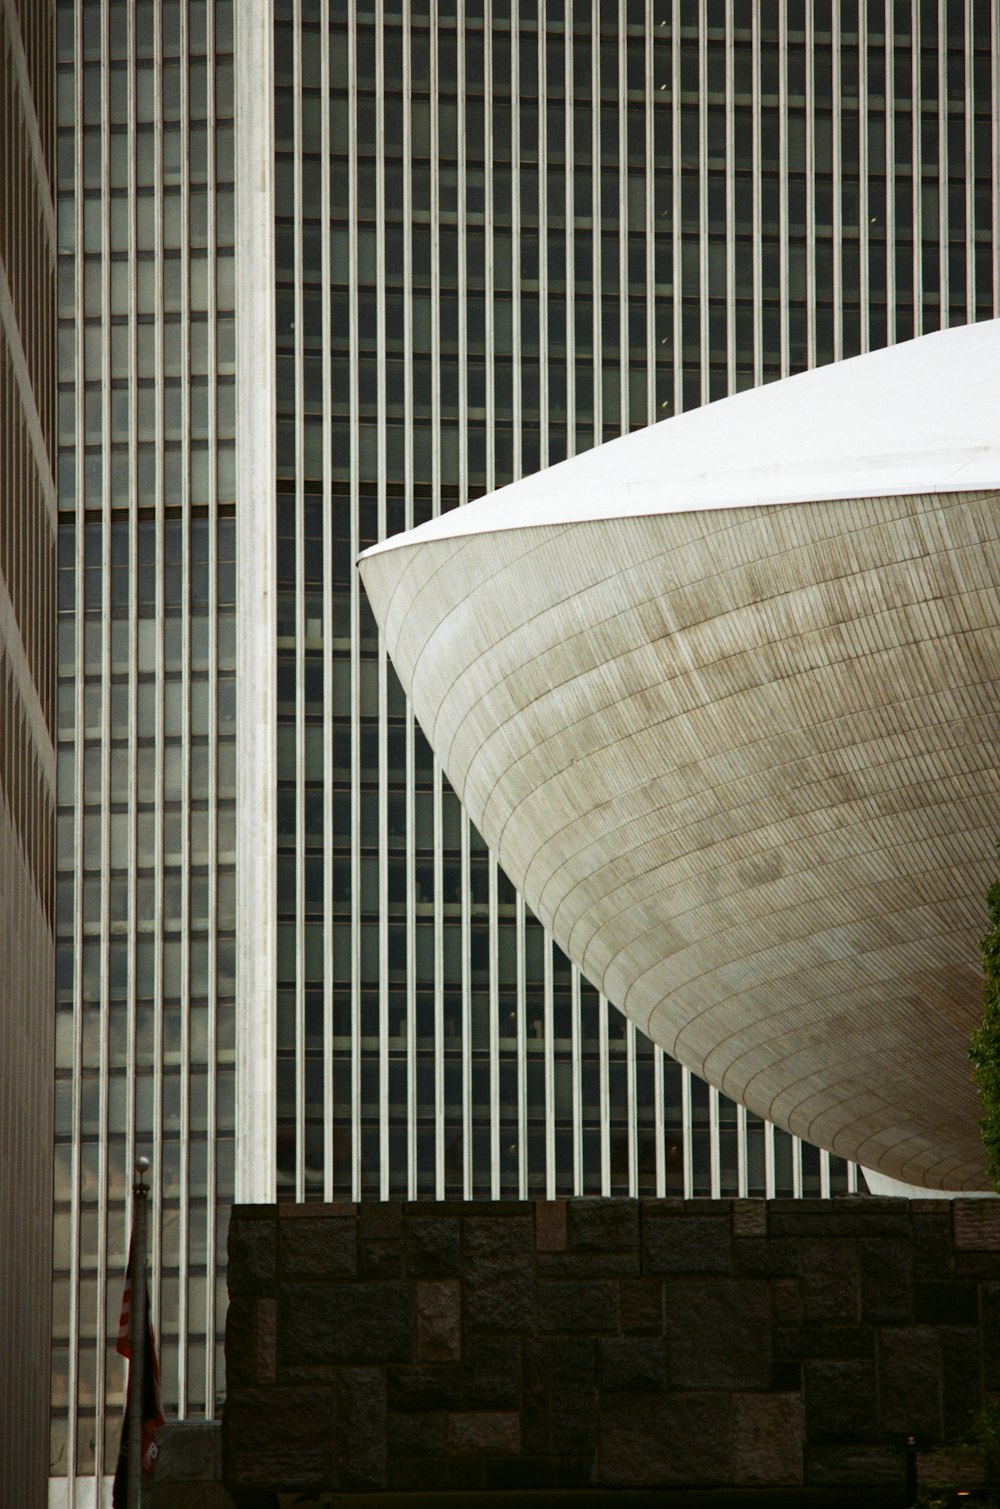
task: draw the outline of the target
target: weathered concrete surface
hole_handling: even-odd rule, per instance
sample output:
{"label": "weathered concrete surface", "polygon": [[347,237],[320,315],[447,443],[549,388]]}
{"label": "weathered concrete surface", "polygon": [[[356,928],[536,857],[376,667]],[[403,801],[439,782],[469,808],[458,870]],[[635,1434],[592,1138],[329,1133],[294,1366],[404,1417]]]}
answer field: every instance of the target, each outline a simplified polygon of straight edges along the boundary
{"label": "weathered concrete surface", "polygon": [[[903,1489],[902,1441],[912,1432],[928,1452],[956,1439],[995,1381],[1000,1335],[1000,1233],[980,1202],[905,1201],[857,1197],[823,1201],[578,1200],[542,1202],[235,1207],[230,1234],[224,1477],[238,1506],[272,1505],[274,1492],[396,1493],[706,1489]],[[372,1280],[363,1253],[377,1240],[386,1278]]]}

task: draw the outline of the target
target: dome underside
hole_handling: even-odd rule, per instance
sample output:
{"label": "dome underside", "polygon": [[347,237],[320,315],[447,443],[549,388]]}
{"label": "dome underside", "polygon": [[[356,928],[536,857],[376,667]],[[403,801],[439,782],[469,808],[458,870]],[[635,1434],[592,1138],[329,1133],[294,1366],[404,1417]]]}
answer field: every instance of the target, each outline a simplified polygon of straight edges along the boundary
{"label": "dome underside", "polygon": [[996,706],[1000,674],[998,493],[991,490],[613,517],[431,538],[418,531],[361,562],[366,586],[416,715],[474,822],[530,905],[581,970],[660,1045],[721,1090],[799,1135],[903,1181],[947,1189],[987,1188],[967,1048],[983,999],[978,951],[1000,820]]}

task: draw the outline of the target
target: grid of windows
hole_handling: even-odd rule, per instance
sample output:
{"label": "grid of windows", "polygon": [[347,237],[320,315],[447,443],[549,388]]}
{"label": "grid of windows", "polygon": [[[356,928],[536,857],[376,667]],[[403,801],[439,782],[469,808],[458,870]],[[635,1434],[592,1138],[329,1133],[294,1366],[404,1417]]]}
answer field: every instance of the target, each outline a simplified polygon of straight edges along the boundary
{"label": "grid of windows", "polygon": [[125,1366],[114,1350],[127,1241],[128,1172],[138,1150],[152,1156],[154,1305],[168,1415],[210,1414],[223,1387],[224,1253],[234,1181],[235,893],[235,553],[234,150],[232,0],[69,0],[58,8],[58,415],[59,515],[56,1135],[51,1472],[71,1484],[113,1470],[118,1448]]}
{"label": "grid of windows", "polygon": [[357,586],[352,561],[365,544],[632,427],[763,381],[946,325],[992,315],[996,304],[996,19],[991,5],[790,3],[765,16],[730,3],[650,5],[641,0],[332,6],[320,0],[278,0],[274,14],[274,124],[278,805],[277,918],[278,1192],[285,1197],[763,1190],[828,1191],[830,1161],[761,1125],[666,1061],[588,987],[525,910],[461,813],[401,695]]}
{"label": "grid of windows", "polygon": [[53,475],[54,355],[54,258],[53,151],[54,2],[21,0],[0,7],[0,1064],[0,1357],[19,1360],[16,1388],[8,1388],[0,1421],[0,1502],[42,1501],[45,1485],[52,1110],[51,1103],[53,942],[55,489]]}

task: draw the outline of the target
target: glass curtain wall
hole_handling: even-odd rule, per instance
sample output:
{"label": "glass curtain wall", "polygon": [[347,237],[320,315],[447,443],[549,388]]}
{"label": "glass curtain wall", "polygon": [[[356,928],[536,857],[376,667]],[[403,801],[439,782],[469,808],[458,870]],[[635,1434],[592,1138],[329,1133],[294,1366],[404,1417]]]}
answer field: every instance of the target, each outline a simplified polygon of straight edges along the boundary
{"label": "glass curtain wall", "polygon": [[276,0],[274,11],[278,608],[278,1189],[283,1198],[628,1193],[826,1193],[849,1182],[845,1167],[774,1132],[667,1061],[587,985],[529,915],[465,819],[408,712],[358,587],[352,562],[364,545],[616,434],[760,382],[994,311],[996,22],[991,5],[790,3],[774,8],[637,0],[413,0],[339,6],[324,0]]}
{"label": "glass curtain wall", "polygon": [[234,218],[231,0],[60,0],[58,14],[58,415],[59,516],[56,1148],[51,1472],[70,1484],[115,1470],[125,1369],[115,1350],[127,1240],[127,1200],[134,1154],[151,1155],[155,1221],[150,1235],[154,1302],[167,1416],[210,1413],[221,1390],[226,1222],[233,1187],[235,738],[234,629]]}

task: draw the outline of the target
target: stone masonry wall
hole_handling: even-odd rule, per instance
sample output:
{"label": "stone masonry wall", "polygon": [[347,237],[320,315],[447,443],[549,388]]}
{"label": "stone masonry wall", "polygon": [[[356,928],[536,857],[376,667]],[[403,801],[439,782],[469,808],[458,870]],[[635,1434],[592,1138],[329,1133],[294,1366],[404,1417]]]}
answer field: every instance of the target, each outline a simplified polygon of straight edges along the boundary
{"label": "stone masonry wall", "polygon": [[852,1198],[823,1201],[711,1201],[591,1199],[545,1202],[237,1206],[230,1227],[224,1474],[238,1504],[268,1503],[271,1492],[311,1488],[344,1491],[748,1485],[903,1485],[901,1442],[911,1433],[927,1451],[959,1435],[985,1397],[1000,1395],[1000,1202]]}

